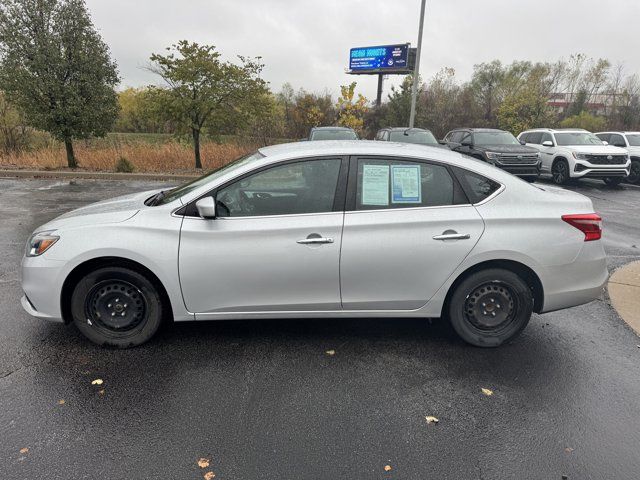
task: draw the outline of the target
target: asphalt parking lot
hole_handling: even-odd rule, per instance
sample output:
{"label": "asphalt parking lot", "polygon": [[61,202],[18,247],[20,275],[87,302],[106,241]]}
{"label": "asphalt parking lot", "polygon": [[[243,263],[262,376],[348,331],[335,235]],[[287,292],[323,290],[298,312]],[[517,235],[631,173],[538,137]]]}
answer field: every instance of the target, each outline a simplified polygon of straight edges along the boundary
{"label": "asphalt parking lot", "polygon": [[[534,317],[524,335],[500,349],[486,350],[465,346],[444,322],[408,320],[233,321],[180,324],[165,328],[158,337],[141,347],[123,352],[91,345],[72,327],[54,326],[28,316],[20,306],[19,264],[27,237],[35,227],[68,210],[101,199],[163,185],[149,182],[32,180],[0,180],[0,479],[78,479],[109,478],[200,479],[209,471],[218,479],[563,479],[637,479],[640,475],[640,340],[604,300],[561,312]],[[640,258],[640,188],[628,186],[612,189],[594,180],[567,187],[589,196],[605,220],[605,244],[611,270]],[[425,416],[438,417],[439,423],[427,423]],[[197,464],[199,458],[209,461],[205,469]]]}

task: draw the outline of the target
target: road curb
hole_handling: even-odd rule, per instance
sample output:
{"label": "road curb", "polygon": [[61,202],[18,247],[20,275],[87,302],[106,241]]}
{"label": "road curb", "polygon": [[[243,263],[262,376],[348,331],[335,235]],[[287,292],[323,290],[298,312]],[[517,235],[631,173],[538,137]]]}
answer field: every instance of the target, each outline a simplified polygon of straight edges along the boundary
{"label": "road curb", "polygon": [[616,270],[610,278],[607,287],[611,303],[622,319],[640,336],[640,261],[636,261]]}
{"label": "road curb", "polygon": [[32,178],[36,179],[40,178],[79,179],[114,180],[131,180],[154,181],[187,181],[198,177],[196,174],[174,174],[152,173],[126,173],[104,172],[65,171],[27,170],[0,170],[0,178]]}

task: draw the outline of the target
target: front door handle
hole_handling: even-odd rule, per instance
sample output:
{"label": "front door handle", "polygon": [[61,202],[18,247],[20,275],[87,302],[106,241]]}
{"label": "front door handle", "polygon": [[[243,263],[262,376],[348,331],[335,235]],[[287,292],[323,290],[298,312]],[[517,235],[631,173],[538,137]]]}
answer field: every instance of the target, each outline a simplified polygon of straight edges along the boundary
{"label": "front door handle", "polygon": [[311,235],[305,239],[299,240],[296,243],[306,245],[311,244],[330,244],[334,243],[334,239],[333,238],[329,238],[317,236],[311,236]]}
{"label": "front door handle", "polygon": [[432,237],[435,240],[443,241],[448,240],[461,240],[470,239],[470,234],[460,234],[453,232],[455,233],[443,233],[443,234]]}

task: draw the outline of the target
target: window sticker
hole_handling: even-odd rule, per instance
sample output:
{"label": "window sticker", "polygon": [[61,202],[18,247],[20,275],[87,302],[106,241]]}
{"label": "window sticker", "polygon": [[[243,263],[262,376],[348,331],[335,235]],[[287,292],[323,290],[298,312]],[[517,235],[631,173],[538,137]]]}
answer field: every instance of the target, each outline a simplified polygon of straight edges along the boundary
{"label": "window sticker", "polygon": [[369,205],[384,206],[389,205],[389,165],[364,165],[362,177],[362,196],[361,201],[362,205]]}
{"label": "window sticker", "polygon": [[394,165],[391,167],[392,187],[392,202],[401,204],[404,203],[422,203],[420,165]]}

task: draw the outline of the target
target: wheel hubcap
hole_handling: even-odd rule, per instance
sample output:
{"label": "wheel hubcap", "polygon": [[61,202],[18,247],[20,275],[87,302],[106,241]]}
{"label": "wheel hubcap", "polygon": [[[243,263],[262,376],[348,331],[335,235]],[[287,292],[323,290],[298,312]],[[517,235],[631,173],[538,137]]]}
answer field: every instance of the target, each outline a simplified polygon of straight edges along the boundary
{"label": "wheel hubcap", "polygon": [[554,178],[558,183],[563,182],[566,177],[565,166],[563,163],[557,163],[555,167]]}
{"label": "wheel hubcap", "polygon": [[108,280],[95,285],[87,296],[85,307],[87,318],[93,322],[108,330],[121,332],[133,329],[141,323],[144,318],[146,310],[146,301],[144,296],[137,287],[125,281],[117,280]]}
{"label": "wheel hubcap", "polygon": [[478,328],[485,330],[493,330],[511,322],[515,316],[515,304],[514,297],[509,287],[499,282],[492,282],[477,287],[467,298],[465,306],[465,315],[468,321]]}
{"label": "wheel hubcap", "polygon": [[640,162],[633,161],[631,165],[630,174],[628,177],[628,181],[631,183],[637,183],[640,179]]}

